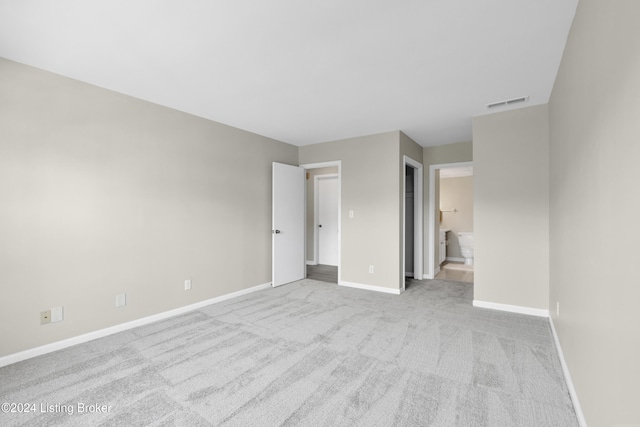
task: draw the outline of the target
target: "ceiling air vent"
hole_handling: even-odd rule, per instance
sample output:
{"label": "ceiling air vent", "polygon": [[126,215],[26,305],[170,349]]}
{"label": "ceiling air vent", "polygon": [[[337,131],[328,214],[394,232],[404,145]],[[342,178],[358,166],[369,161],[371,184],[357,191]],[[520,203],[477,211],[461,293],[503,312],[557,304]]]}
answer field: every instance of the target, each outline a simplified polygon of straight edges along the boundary
{"label": "ceiling air vent", "polygon": [[491,103],[486,105],[488,109],[489,108],[494,108],[502,106],[506,106],[524,102],[526,102],[529,100],[529,96],[524,96],[526,97],[515,98]]}

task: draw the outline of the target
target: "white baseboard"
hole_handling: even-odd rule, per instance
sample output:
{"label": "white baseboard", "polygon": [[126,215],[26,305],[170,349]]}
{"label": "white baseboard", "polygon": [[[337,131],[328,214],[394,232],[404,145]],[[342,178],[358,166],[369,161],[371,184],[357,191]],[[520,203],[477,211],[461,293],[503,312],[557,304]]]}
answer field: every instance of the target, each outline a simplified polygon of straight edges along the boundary
{"label": "white baseboard", "polygon": [[396,289],[390,288],[371,285],[355,283],[354,282],[340,281],[338,285],[342,286],[361,289],[372,291],[387,293],[399,295],[402,291],[400,289]]}
{"label": "white baseboard", "polygon": [[543,317],[549,317],[549,311],[544,309],[539,309],[527,307],[495,303],[476,300],[473,300],[473,306],[476,307],[492,309],[496,310],[516,313],[536,316]]}
{"label": "white baseboard", "polygon": [[550,326],[558,353],[565,379],[578,421],[580,427],[587,427],[587,423],[581,408],[571,377],[559,340],[552,318],[549,317]]}
{"label": "white baseboard", "polygon": [[446,261],[460,262],[464,262],[466,260],[462,257],[446,257]]}
{"label": "white baseboard", "polygon": [[438,267],[436,267],[435,272],[432,274],[426,274],[428,273],[423,274],[423,279],[435,279],[435,276],[440,272],[440,268]]}
{"label": "white baseboard", "polygon": [[315,265],[319,264],[317,262],[312,260],[312,261],[307,260],[306,263],[306,265]]}
{"label": "white baseboard", "polygon": [[5,356],[0,357],[0,367],[6,366],[21,361],[42,355],[107,336],[162,320],[194,310],[213,304],[234,298],[271,287],[271,283],[266,283],[245,289],[171,310],[128,322],[59,341]]}

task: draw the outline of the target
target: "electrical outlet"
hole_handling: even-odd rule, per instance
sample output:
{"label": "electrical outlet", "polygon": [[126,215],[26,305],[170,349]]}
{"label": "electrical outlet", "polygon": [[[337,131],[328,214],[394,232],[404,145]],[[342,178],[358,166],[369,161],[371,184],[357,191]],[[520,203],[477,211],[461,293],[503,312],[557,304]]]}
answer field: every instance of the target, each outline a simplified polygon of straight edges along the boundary
{"label": "electrical outlet", "polygon": [[188,279],[184,281],[184,289],[186,290],[190,290],[192,285],[191,281],[192,280]]}
{"label": "electrical outlet", "polygon": [[40,312],[40,324],[43,325],[51,323],[51,311],[49,310],[44,311]]}
{"label": "electrical outlet", "polygon": [[374,267],[375,266],[371,265],[369,267],[369,273],[374,273]]}
{"label": "electrical outlet", "polygon": [[560,304],[561,303],[557,302],[556,309],[556,314],[559,318],[560,314]]}

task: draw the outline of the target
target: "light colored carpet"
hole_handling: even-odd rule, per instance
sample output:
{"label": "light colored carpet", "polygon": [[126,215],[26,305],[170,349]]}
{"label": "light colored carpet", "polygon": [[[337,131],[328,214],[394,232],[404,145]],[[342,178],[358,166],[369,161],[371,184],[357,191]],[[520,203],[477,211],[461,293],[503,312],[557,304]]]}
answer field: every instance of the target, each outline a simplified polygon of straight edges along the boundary
{"label": "light colored carpet", "polygon": [[[34,413],[10,414],[0,413],[0,425],[96,425],[353,426],[578,426],[546,319],[473,308],[470,284],[438,281],[409,281],[406,292],[399,296],[341,287],[323,282],[306,280],[219,303],[193,312],[9,366],[0,369],[0,394],[2,402],[35,403],[38,407]],[[107,413],[78,412],[78,403],[112,406]],[[40,405],[58,405],[58,411],[42,413]]]}

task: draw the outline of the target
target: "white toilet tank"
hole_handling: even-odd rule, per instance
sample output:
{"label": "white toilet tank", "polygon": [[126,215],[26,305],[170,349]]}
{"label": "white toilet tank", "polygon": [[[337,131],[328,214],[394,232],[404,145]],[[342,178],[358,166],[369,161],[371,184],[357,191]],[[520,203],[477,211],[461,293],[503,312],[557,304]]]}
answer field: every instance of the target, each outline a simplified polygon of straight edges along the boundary
{"label": "white toilet tank", "polygon": [[474,239],[473,232],[459,232],[458,235],[459,244],[462,249],[464,247],[469,248],[473,248],[474,244]]}

